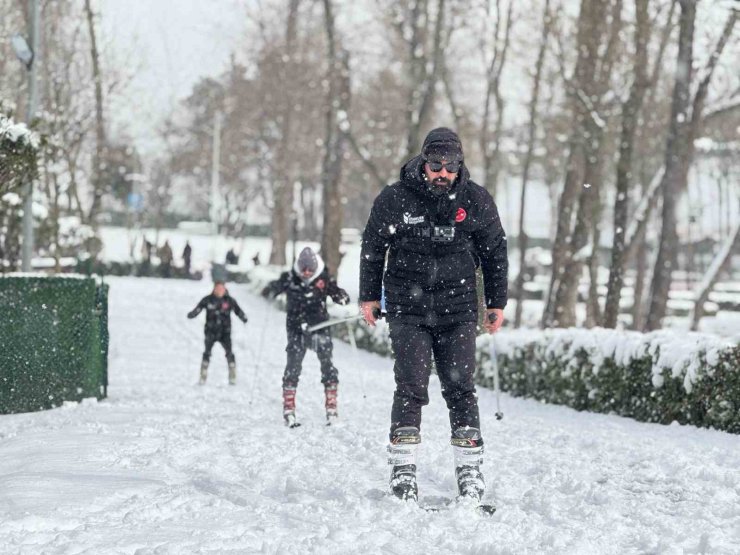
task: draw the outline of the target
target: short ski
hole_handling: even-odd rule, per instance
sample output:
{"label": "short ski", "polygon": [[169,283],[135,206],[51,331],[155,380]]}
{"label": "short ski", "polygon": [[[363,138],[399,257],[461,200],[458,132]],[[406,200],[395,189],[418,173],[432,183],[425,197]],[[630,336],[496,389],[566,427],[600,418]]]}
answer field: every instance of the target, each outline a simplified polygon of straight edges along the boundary
{"label": "short ski", "polygon": [[428,512],[433,513],[443,512],[458,507],[463,507],[472,509],[481,516],[491,516],[497,511],[495,505],[483,503],[475,505],[465,501],[460,502],[453,500],[448,500],[444,503],[440,504],[429,504],[419,503],[419,507]]}

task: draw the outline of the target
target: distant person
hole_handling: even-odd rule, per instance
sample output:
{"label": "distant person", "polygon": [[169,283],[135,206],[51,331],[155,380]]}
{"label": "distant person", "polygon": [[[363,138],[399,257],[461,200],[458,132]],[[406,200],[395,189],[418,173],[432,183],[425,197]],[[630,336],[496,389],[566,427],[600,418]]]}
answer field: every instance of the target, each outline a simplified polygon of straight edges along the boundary
{"label": "distant person", "polygon": [[239,259],[238,255],[234,252],[233,248],[231,248],[227,251],[225,260],[226,264],[233,265],[237,265],[239,261]]}
{"label": "distant person", "polygon": [[205,336],[205,348],[202,358],[199,383],[203,385],[206,381],[210,358],[213,345],[218,341],[224,348],[229,371],[229,385],[236,385],[236,370],[235,357],[232,351],[231,336],[231,314],[232,310],[245,324],[248,319],[234,298],[230,296],[223,281],[216,281],[212,293],[204,297],[192,311],[187,314],[189,319],[195,318],[202,310],[206,309]]}
{"label": "distant person", "polygon": [[151,258],[153,247],[152,243],[144,236],[142,244],[142,260],[147,263],[151,263]]}
{"label": "distant person", "polygon": [[165,240],[164,244],[159,250],[158,255],[160,259],[160,263],[162,267],[162,274],[164,278],[169,278],[171,274],[171,267],[173,259],[173,253],[172,249],[169,244],[168,240]]}
{"label": "distant person", "polygon": [[187,276],[190,274],[191,262],[192,252],[192,248],[188,241],[186,241],[186,244],[183,250],[182,256],[184,264],[184,268]]}
{"label": "distant person", "polygon": [[288,342],[286,349],[287,355],[287,362],[283,377],[283,409],[285,424],[290,427],[299,426],[295,413],[295,401],[296,391],[302,368],[302,364],[307,348],[312,348],[316,353],[321,365],[321,380],[325,388],[325,404],[327,424],[331,424],[338,417],[337,404],[338,370],[332,364],[332,353],[333,347],[330,329],[326,328],[309,333],[304,330],[306,326],[312,326],[327,321],[329,317],[326,306],[327,297],[331,297],[334,302],[343,305],[349,304],[349,296],[329,274],[321,257],[307,246],[300,254],[290,272],[284,272],[279,279],[269,283],[262,291],[262,295],[267,298],[274,297],[282,293],[287,293],[287,314],[286,323]]}
{"label": "distant person", "polygon": [[259,266],[261,263],[260,259],[259,252],[257,252],[252,259],[253,265],[255,266]]}
{"label": "distant person", "polygon": [[151,274],[151,259],[153,248],[152,243],[144,236],[142,241],[141,250],[142,260],[141,265],[139,271],[139,275],[143,276],[147,276]]}

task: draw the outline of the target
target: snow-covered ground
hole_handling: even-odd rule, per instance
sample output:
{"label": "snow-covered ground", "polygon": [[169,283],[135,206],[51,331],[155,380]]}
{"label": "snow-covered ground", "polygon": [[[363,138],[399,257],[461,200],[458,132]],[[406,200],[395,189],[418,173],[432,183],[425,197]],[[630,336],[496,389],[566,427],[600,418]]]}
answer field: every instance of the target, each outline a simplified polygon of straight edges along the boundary
{"label": "snow-covered ground", "polygon": [[[280,382],[284,360],[284,316],[237,284],[230,288],[251,319],[246,328],[235,320],[233,335],[240,379],[237,387],[226,386],[226,366],[219,346],[215,346],[211,375],[205,388],[195,385],[202,344],[202,320],[187,320],[185,315],[209,289],[205,281],[110,278],[110,397],[101,403],[87,402],[41,413],[0,416],[0,553],[47,553],[343,553],[569,553],[740,553],[740,436],[687,427],[644,424],[617,417],[584,413],[503,396],[505,419],[496,422],[494,393],[480,390],[489,496],[500,508],[493,518],[476,517],[463,509],[431,514],[386,496],[387,469],[385,448],[393,384],[391,361],[366,353],[356,354],[344,343],[335,344],[335,361],[340,371],[340,427],[325,428],[317,360],[309,352],[298,392],[298,409],[304,425],[292,431],[282,426]],[[419,466],[420,494],[429,503],[453,495],[454,482],[447,416],[436,378],[431,378],[431,405],[425,410]]]}

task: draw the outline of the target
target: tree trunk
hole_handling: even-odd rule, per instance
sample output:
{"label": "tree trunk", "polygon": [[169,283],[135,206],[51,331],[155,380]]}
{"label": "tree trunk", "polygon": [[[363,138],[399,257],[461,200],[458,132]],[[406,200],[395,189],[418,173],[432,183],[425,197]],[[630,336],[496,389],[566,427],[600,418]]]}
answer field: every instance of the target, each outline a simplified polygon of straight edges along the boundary
{"label": "tree trunk", "polygon": [[694,26],[696,11],[696,0],[681,0],[680,28],[677,61],[671,111],[671,117],[665,157],[665,171],[661,186],[663,204],[661,233],[650,296],[650,308],[646,325],[646,330],[654,330],[661,327],[663,318],[665,316],[673,269],[675,265],[678,242],[676,226],[676,199],[682,183],[681,170],[682,166],[681,159],[686,153],[686,124],[690,102],[689,97],[692,73]]}
{"label": "tree trunk", "polygon": [[[555,323],[559,327],[571,327],[576,325],[576,307],[579,283],[583,273],[584,264],[594,252],[597,247],[593,242],[591,235],[595,213],[598,207],[602,176],[601,177],[603,155],[599,150],[587,159],[583,190],[580,194],[576,219],[576,224],[569,243],[570,255],[566,263],[564,272],[555,295],[556,317]],[[603,138],[592,135],[599,145],[603,145]],[[592,242],[592,249],[590,253],[586,252],[590,238]]]}
{"label": "tree trunk", "polygon": [[95,230],[97,226],[97,217],[101,207],[105,184],[102,177],[102,165],[105,158],[105,151],[107,146],[103,108],[103,102],[102,81],[93,12],[91,6],[91,0],[85,0],[85,8],[90,38],[90,47],[95,96],[95,113],[96,147],[93,157],[92,179],[93,197],[89,213],[88,220]]}
{"label": "tree trunk", "polygon": [[280,65],[280,80],[283,85],[282,96],[282,110],[281,133],[280,141],[276,155],[276,181],[273,191],[273,203],[271,233],[271,249],[269,263],[281,266],[286,265],[285,249],[290,230],[290,217],[293,201],[293,184],[290,178],[291,173],[289,168],[290,150],[293,129],[294,96],[290,82],[291,68],[295,62],[293,58],[297,23],[297,13],[300,0],[290,0],[286,29],[286,50],[285,57]]}
{"label": "tree trunk", "polygon": [[592,235],[594,248],[588,263],[589,281],[589,286],[586,310],[586,316],[585,327],[590,329],[598,325],[601,320],[601,308],[599,303],[598,282],[600,262],[600,255],[599,248],[601,231],[599,225],[600,221],[601,207],[598,208],[592,222]]}
{"label": "tree trunk", "polygon": [[643,330],[646,313],[645,307],[642,302],[646,289],[646,278],[649,270],[648,265],[648,257],[649,251],[647,242],[645,239],[646,230],[642,229],[636,242],[635,259],[635,266],[636,270],[633,291],[633,305],[631,309],[631,314],[632,320],[631,329],[636,330]]}
{"label": "tree trunk", "polygon": [[[570,290],[557,293],[567,278],[572,256],[578,250],[571,238],[573,211],[583,188],[585,167],[588,152],[594,150],[592,133],[594,126],[594,108],[589,104],[595,96],[596,83],[595,78],[597,66],[599,46],[603,34],[604,16],[608,0],[582,0],[578,23],[577,42],[576,47],[578,54],[573,80],[569,90],[574,125],[569,141],[569,151],[565,182],[558,206],[558,217],[555,240],[552,251],[552,273],[542,321],[543,327],[560,326],[564,308],[558,301],[571,305],[574,301],[570,298],[574,294]],[[566,321],[575,320],[566,315]]]}
{"label": "tree trunk", "polygon": [[[503,124],[504,100],[500,90],[501,86],[501,77],[506,61],[510,40],[512,21],[513,2],[509,2],[504,29],[503,42],[500,46],[498,38],[502,27],[499,4],[497,0],[496,5],[497,19],[494,34],[494,50],[488,70],[486,95],[485,99],[483,119],[480,136],[480,146],[483,157],[483,167],[484,185],[495,199],[496,197],[498,176],[500,172],[500,146]],[[490,131],[491,98],[496,104],[496,117],[493,135],[492,137]]]}
{"label": "tree trunk", "polygon": [[516,305],[514,326],[518,328],[521,324],[524,296],[523,291],[526,272],[526,255],[528,238],[525,229],[525,218],[526,196],[530,168],[534,152],[537,128],[538,106],[542,70],[551,28],[550,5],[550,0],[546,0],[543,17],[543,27],[535,70],[530,108],[530,114],[528,130],[528,146],[523,165],[520,203],[518,243],[520,258],[519,273],[515,281]]}
{"label": "tree trunk", "polygon": [[627,223],[630,182],[632,178],[632,169],[635,138],[639,115],[648,85],[647,74],[647,45],[649,38],[648,0],[635,0],[636,17],[634,78],[629,97],[623,106],[623,116],[617,170],[614,212],[614,239],[603,324],[607,329],[616,327],[620,301],[625,259],[625,234]]}
{"label": "tree trunk", "polygon": [[336,41],[334,18],[331,0],[324,0],[325,25],[328,47],[329,69],[328,75],[329,87],[326,112],[326,137],[324,158],[322,168],[324,211],[321,250],[326,265],[330,272],[337,274],[341,257],[340,250],[343,209],[341,183],[341,173],[345,147],[345,135],[342,129],[346,124],[350,100],[349,57],[346,51],[339,52]]}
{"label": "tree trunk", "polygon": [[[420,104],[421,88],[426,85],[425,71],[427,60],[425,48],[425,34],[428,15],[428,0],[418,0],[413,2],[410,16],[411,36],[407,43],[409,58],[409,76],[406,115],[406,124],[407,134],[405,159],[409,159],[419,153],[420,147],[419,129],[420,125],[420,115],[418,111]],[[402,30],[401,37],[405,36]]]}

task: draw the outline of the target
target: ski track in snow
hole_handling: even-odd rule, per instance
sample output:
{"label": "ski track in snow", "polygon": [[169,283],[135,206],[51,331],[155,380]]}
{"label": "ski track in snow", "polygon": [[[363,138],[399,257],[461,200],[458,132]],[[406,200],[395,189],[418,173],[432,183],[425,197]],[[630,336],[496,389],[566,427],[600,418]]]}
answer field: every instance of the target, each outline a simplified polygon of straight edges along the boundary
{"label": "ski track in snow", "polygon": [[[500,509],[491,519],[457,508],[432,514],[387,496],[386,444],[393,387],[392,361],[362,352],[355,354],[348,345],[335,340],[335,363],[340,371],[339,407],[341,426],[324,427],[323,395],[317,358],[309,350],[296,400],[303,427],[288,431],[281,422],[281,378],[285,357],[284,315],[236,284],[229,287],[250,318],[246,327],[234,318],[232,335],[238,368],[238,386],[228,387],[226,365],[220,345],[215,345],[207,386],[196,385],[203,335],[203,316],[187,321],[186,314],[209,289],[208,283],[171,280],[112,278],[110,282],[110,398],[38,413],[0,416],[0,553],[272,553],[388,553],[392,554],[441,553],[740,553],[740,437],[688,427],[646,424],[503,396],[504,421],[496,422],[494,392],[479,389],[486,457],[487,495]],[[455,490],[447,415],[436,378],[431,377],[430,406],[425,409],[419,463],[419,485],[422,501],[433,502],[451,497]]]}

